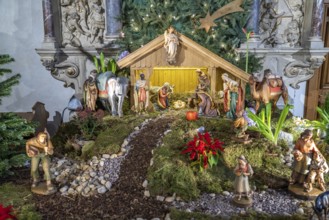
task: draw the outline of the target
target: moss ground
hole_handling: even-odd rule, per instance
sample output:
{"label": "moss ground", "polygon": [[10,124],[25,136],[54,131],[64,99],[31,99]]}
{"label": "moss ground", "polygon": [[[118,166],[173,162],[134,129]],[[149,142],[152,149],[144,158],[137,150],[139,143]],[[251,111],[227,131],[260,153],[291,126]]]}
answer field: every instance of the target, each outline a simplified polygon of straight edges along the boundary
{"label": "moss ground", "polygon": [[36,220],[41,219],[41,215],[36,211],[34,206],[32,202],[32,195],[29,187],[25,186],[17,185],[15,185],[11,183],[6,183],[2,185],[0,185],[0,204],[2,204],[5,206],[12,205],[14,210],[14,214],[18,219],[23,220]]}
{"label": "moss ground", "polygon": [[[188,200],[196,198],[203,192],[214,193],[219,193],[224,190],[233,191],[233,186],[234,176],[232,171],[236,165],[236,160],[241,154],[245,155],[255,172],[260,176],[265,173],[264,178],[258,178],[256,185],[260,187],[265,187],[269,178],[274,179],[271,186],[275,186],[276,179],[279,182],[277,187],[281,187],[283,182],[288,179],[291,173],[290,169],[281,162],[280,155],[285,148],[274,146],[265,139],[260,137],[251,139],[254,140],[249,144],[242,144],[235,142],[232,138],[235,134],[232,121],[227,119],[219,118],[201,118],[196,121],[187,121],[183,114],[178,114],[177,119],[172,125],[172,131],[164,137],[162,146],[155,149],[154,154],[154,165],[149,168],[148,177],[151,194],[171,195],[175,193],[182,198]],[[225,151],[220,157],[221,159],[217,165],[202,172],[197,167],[193,167],[187,155],[182,155],[181,152],[184,149],[187,142],[193,139],[193,136],[197,134],[195,130],[203,125],[212,137],[224,142]]]}

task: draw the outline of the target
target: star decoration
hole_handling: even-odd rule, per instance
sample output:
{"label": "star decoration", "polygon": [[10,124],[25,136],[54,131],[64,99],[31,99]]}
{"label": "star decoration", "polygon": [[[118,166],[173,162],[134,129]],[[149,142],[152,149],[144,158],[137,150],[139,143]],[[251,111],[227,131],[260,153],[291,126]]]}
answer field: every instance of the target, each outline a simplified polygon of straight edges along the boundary
{"label": "star decoration", "polygon": [[209,12],[208,12],[206,17],[204,18],[200,18],[200,23],[199,29],[200,29],[204,28],[207,33],[211,27],[216,26],[217,26],[214,21],[219,18],[227,14],[240,11],[245,11],[239,6],[242,4],[243,0],[236,0],[232,2],[231,2],[214,12],[211,16]]}
{"label": "star decoration", "polygon": [[211,17],[208,11],[206,18],[205,16],[205,18],[200,18],[200,22],[201,24],[199,28],[202,29],[203,27],[206,31],[207,33],[211,27],[214,26],[218,26],[214,23],[214,19],[212,19],[212,15]]}

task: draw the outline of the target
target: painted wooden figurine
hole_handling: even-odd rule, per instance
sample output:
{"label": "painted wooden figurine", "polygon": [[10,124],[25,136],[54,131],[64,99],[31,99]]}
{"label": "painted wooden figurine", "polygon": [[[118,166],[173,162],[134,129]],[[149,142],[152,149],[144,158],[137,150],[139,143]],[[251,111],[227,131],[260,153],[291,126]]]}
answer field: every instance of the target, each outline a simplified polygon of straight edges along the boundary
{"label": "painted wooden figurine", "polygon": [[198,114],[201,115],[207,116],[211,116],[211,117],[219,115],[218,110],[217,110],[213,101],[212,98],[209,93],[210,89],[210,80],[208,76],[202,71],[199,68],[195,71],[198,73],[198,77],[199,83],[196,89],[196,97],[200,100],[201,100],[198,104]]}
{"label": "painted wooden figurine", "polygon": [[[32,186],[32,191],[39,194],[50,194],[55,192],[56,190],[51,181],[50,166],[50,160],[49,155],[53,155],[53,146],[47,131],[45,130],[44,132],[40,132],[36,137],[29,139],[26,143],[26,151],[27,155],[31,158],[31,173],[33,181]],[[41,160],[44,173],[44,178],[46,181],[46,187],[44,184],[40,184],[40,177],[38,169]],[[38,188],[39,185],[39,190]]]}
{"label": "painted wooden figurine", "polygon": [[96,83],[96,78],[97,72],[96,70],[92,70],[87,80],[85,81],[84,86],[85,107],[86,108],[91,109],[89,110],[94,111],[96,110],[96,102],[98,94],[98,91]]}
{"label": "painted wooden figurine", "polygon": [[230,79],[227,73],[223,73],[222,76],[224,91],[224,110],[226,113],[227,118],[234,120],[237,118],[237,113],[238,113],[243,110],[243,91],[241,86],[237,81]]}
{"label": "painted wooden figurine", "polygon": [[307,188],[305,182],[306,184],[306,179],[309,172],[310,166],[312,161],[313,153],[315,152],[319,152],[312,138],[313,134],[311,130],[307,129],[301,133],[301,134],[299,139],[297,140],[295,145],[293,155],[294,153],[294,161],[292,167],[293,171],[290,180],[290,184],[296,184],[294,183],[303,184],[305,189]]}
{"label": "painted wooden figurine", "polygon": [[[300,137],[296,142],[295,147],[293,153],[294,157],[294,161],[292,165],[292,173],[290,179],[290,184],[288,190],[300,198],[307,199],[314,199],[321,193],[326,190],[324,179],[323,175],[329,171],[329,169],[326,160],[316,146],[314,140],[312,139],[313,135],[312,130],[306,129],[301,133]],[[313,187],[313,183],[317,183],[317,187]]]}
{"label": "painted wooden figurine", "polygon": [[164,35],[165,39],[164,49],[165,47],[167,54],[167,62],[170,64],[174,64],[176,63],[176,59],[177,49],[179,44],[179,40],[176,34],[175,33],[175,29],[171,26],[165,31]]}
{"label": "painted wooden figurine", "polygon": [[238,157],[238,163],[234,170],[235,176],[236,174],[234,185],[235,194],[234,201],[238,206],[246,207],[251,205],[252,201],[251,197],[252,191],[249,184],[249,177],[251,177],[254,173],[252,168],[246,159],[244,155],[242,155]]}
{"label": "painted wooden figurine", "polygon": [[165,109],[169,108],[169,97],[172,92],[172,90],[169,83],[166,83],[159,89],[158,94],[158,104],[161,109]]}
{"label": "painted wooden figurine", "polygon": [[134,93],[134,106],[137,113],[140,113],[147,110],[149,103],[149,89],[147,83],[146,79],[145,81],[145,76],[142,72],[140,75],[140,79],[136,81]]}
{"label": "painted wooden figurine", "polygon": [[310,166],[310,170],[306,181],[307,183],[307,187],[306,191],[309,192],[313,190],[313,184],[317,181],[319,188],[322,191],[326,191],[324,178],[324,174],[328,172],[329,170],[327,163],[323,155],[319,152],[315,151],[313,154],[313,158]]}
{"label": "painted wooden figurine", "polygon": [[251,88],[251,93],[252,97],[256,102],[255,110],[258,111],[261,101],[265,104],[269,103],[271,100],[273,104],[272,107],[275,108],[277,102],[282,95],[285,104],[289,103],[288,102],[288,92],[287,88],[284,83],[282,77],[272,74],[271,70],[267,69],[266,68],[263,75],[259,77],[255,74],[251,75],[249,79],[249,83]]}

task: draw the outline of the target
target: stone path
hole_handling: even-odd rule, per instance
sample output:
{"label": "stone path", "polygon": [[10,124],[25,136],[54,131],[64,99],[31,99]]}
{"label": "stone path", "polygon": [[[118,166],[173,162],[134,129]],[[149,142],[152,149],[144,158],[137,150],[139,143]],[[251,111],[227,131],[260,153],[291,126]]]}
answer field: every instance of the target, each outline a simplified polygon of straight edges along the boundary
{"label": "stone path", "polygon": [[[152,197],[145,197],[144,192],[143,183],[146,178],[147,172],[152,156],[152,150],[162,138],[164,133],[174,119],[167,116],[163,116],[145,123],[141,126],[135,129],[136,133],[130,138],[127,144],[127,151],[120,163],[118,167],[110,165],[109,161],[116,158],[95,158],[81,168],[81,164],[77,164],[76,170],[85,170],[81,173],[77,172],[74,176],[75,180],[68,180],[62,187],[67,186],[67,190],[62,189],[62,191],[48,197],[44,197],[37,195],[33,195],[35,201],[38,209],[43,215],[44,219],[135,219],[142,218],[151,219],[156,217],[162,219],[169,212],[166,205]],[[82,184],[88,181],[88,186],[92,192],[90,184],[95,187],[93,196],[86,197],[82,195],[87,185],[82,189],[77,189],[81,184],[75,185],[71,182],[75,182],[79,176]],[[117,180],[104,177],[109,172],[115,172],[115,170],[120,170]],[[99,193],[99,190],[105,186],[105,192]],[[110,182],[112,187],[106,187],[106,182]],[[103,176],[104,178],[103,185],[101,180],[98,179]],[[99,172],[100,167],[107,172]],[[99,166],[102,160],[104,162],[103,166]],[[67,193],[70,188],[72,193]],[[58,175],[62,175],[62,170]],[[86,181],[82,181],[83,177]],[[90,178],[88,180],[87,174]]]}

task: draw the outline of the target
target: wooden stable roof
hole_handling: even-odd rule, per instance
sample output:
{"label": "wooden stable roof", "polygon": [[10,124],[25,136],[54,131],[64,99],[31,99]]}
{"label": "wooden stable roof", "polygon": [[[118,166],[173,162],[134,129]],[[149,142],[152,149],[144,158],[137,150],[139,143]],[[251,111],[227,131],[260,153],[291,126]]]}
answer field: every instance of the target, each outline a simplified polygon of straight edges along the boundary
{"label": "wooden stable roof", "polygon": [[[187,37],[182,34],[178,34],[180,42],[180,44],[192,50],[201,57],[218,67],[238,78],[245,82],[247,82],[249,78],[249,74],[222,58],[217,55],[209,50],[200,45],[194,41]],[[128,67],[134,64],[140,60],[150,55],[161,48],[162,50],[164,43],[164,35],[160,35],[160,36],[151,41],[142,47],[138,49],[124,58],[118,61],[117,64],[120,68]],[[184,59],[188,59],[187,57]]]}

